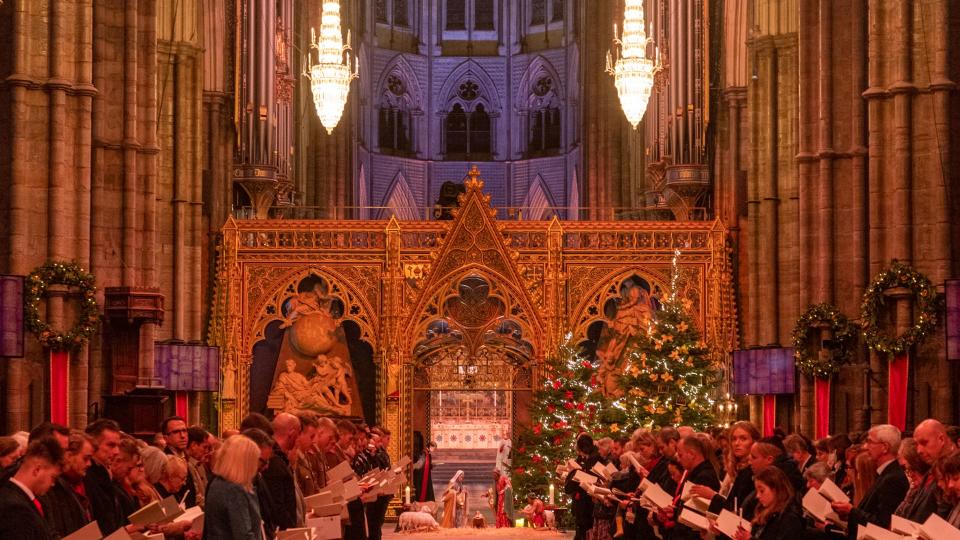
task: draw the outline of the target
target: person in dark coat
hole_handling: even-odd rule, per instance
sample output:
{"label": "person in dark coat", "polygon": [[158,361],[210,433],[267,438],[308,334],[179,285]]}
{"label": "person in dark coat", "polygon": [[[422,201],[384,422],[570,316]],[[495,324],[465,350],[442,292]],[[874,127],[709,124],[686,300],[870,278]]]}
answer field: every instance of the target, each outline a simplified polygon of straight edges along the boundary
{"label": "person in dark coat", "polygon": [[678,446],[677,458],[680,464],[684,469],[685,473],[678,486],[672,515],[669,519],[674,523],[669,538],[673,540],[701,540],[700,531],[688,527],[679,523],[679,517],[684,507],[684,503],[680,500],[679,495],[683,490],[684,484],[690,483],[707,487],[715,491],[719,491],[720,483],[716,468],[711,459],[714,455],[712,445],[705,434],[694,434],[683,438]]}
{"label": "person in dark coat", "polygon": [[909,483],[900,464],[896,460],[901,438],[900,431],[894,426],[885,424],[871,427],[863,446],[877,465],[878,476],[874,485],[864,496],[855,508],[849,503],[832,502],[833,509],[840,517],[848,522],[848,538],[855,539],[858,526],[865,526],[868,522],[889,529],[892,515],[904,499],[909,489]]}
{"label": "person in dark coat", "polygon": [[253,491],[253,480],[257,474],[261,450],[253,440],[243,435],[234,435],[223,443],[214,462],[213,475],[205,497],[204,540],[264,540],[263,524],[260,516],[258,500]]}
{"label": "person in dark coat", "polygon": [[299,420],[294,416],[287,413],[281,413],[273,420],[274,436],[274,444],[273,453],[266,468],[261,474],[270,494],[273,504],[275,525],[281,530],[296,528],[301,525],[297,513],[298,504],[297,493],[293,472],[286,453],[292,449],[300,430]]}
{"label": "person in dark coat", "polygon": [[109,471],[113,463],[119,457],[120,427],[115,421],[108,419],[100,419],[88,425],[85,431],[93,440],[94,451],[91,464],[84,478],[84,487],[86,495],[90,502],[92,515],[97,522],[102,533],[107,536],[127,524],[127,517],[122,511]]}
{"label": "person in dark coat", "polygon": [[[260,428],[247,428],[242,431],[242,435],[252,440],[260,448],[259,469],[252,481],[253,491],[257,499],[261,518],[263,522],[264,530],[271,532],[277,529],[275,516],[277,512],[268,487],[262,476],[262,471],[265,470],[273,453],[273,439]],[[210,489],[208,484],[208,494]]]}
{"label": "person in dark coat", "polygon": [[93,520],[89,501],[83,487],[83,480],[92,461],[93,443],[89,436],[79,431],[73,431],[69,437],[60,476],[48,492],[39,497],[44,509],[44,516],[54,535],[64,537],[78,530]]}
{"label": "person in dark coat", "polygon": [[911,486],[904,500],[894,513],[898,516],[919,523],[925,522],[936,509],[938,504],[936,498],[937,493],[935,476],[932,471],[930,465],[921,458],[917,450],[917,442],[911,438],[902,440],[898,453],[898,461],[902,466]]}
{"label": "person in dark coat", "polygon": [[61,446],[52,438],[42,438],[31,443],[24,454],[17,472],[9,479],[0,484],[0,538],[23,540],[45,540],[54,538],[44,516],[44,509],[38,497],[46,494],[53,485],[59,473],[63,454]]}
{"label": "person in dark coat", "polygon": [[[573,478],[576,470],[568,472],[563,491],[572,497],[572,512],[575,523],[575,533],[574,540],[586,540],[587,532],[593,527],[593,501],[589,494]],[[589,472],[600,459],[598,451],[591,436],[582,433],[577,439],[576,446],[578,457],[576,461],[583,471]]]}
{"label": "person in dark coat", "polygon": [[413,465],[413,479],[415,494],[415,501],[422,502],[435,501],[435,496],[432,478],[433,462],[433,453],[437,447],[436,443],[431,441],[426,447]]}
{"label": "person in dark coat", "polygon": [[741,529],[736,536],[736,540],[800,540],[804,535],[805,525],[791,482],[785,473],[779,467],[768,467],[754,476],[755,492],[758,503],[756,515],[751,525],[750,534]]}

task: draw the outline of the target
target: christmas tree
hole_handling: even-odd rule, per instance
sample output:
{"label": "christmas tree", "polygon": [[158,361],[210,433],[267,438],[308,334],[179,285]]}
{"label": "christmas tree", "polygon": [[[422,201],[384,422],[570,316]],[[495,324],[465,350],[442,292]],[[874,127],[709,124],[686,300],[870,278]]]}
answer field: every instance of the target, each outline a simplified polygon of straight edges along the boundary
{"label": "christmas tree", "polygon": [[713,424],[714,401],[710,394],[719,382],[720,373],[716,368],[690,314],[691,302],[677,295],[679,275],[676,253],[670,291],[656,314],[648,332],[642,333],[628,343],[625,353],[625,372],[620,379],[623,395],[616,404],[625,410],[631,425],[639,427],[650,427],[672,425],[687,425],[701,429]]}
{"label": "christmas tree", "polygon": [[568,341],[561,346],[556,357],[548,360],[544,372],[543,387],[534,393],[531,408],[531,428],[520,435],[514,446],[512,485],[519,501],[525,504],[526,494],[533,493],[540,495],[546,503],[550,484],[554,485],[558,504],[563,500],[562,487],[564,480],[556,472],[557,467],[576,455],[575,446],[577,434],[587,433],[596,439],[608,436],[621,436],[626,415],[624,411],[614,406],[601,390],[594,362],[581,353],[568,335]]}

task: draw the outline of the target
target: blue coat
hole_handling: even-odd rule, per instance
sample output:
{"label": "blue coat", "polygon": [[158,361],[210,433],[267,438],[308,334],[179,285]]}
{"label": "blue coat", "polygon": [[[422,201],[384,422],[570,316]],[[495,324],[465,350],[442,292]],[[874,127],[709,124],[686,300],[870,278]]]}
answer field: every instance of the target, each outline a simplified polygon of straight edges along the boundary
{"label": "blue coat", "polygon": [[262,532],[262,522],[256,496],[244,487],[214,476],[208,486],[204,511],[204,525],[203,538],[207,540],[264,540]]}

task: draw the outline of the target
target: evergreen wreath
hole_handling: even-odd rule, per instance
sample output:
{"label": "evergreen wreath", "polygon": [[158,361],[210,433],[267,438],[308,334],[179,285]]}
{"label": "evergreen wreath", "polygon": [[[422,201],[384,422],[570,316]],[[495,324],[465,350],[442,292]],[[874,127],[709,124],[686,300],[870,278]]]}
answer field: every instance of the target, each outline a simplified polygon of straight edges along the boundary
{"label": "evergreen wreath", "polygon": [[[906,264],[894,260],[889,268],[880,272],[865,292],[861,309],[861,314],[864,340],[869,348],[876,352],[886,354],[900,354],[907,351],[935,329],[943,299],[929,279]],[[911,291],[919,314],[916,320],[909,329],[899,336],[891,336],[880,331],[880,315],[885,306],[884,292],[890,288],[904,287]]]}
{"label": "evergreen wreath", "polygon": [[[856,337],[856,328],[836,306],[828,303],[823,303],[809,306],[796,322],[792,334],[797,366],[801,373],[823,379],[828,379],[840,370],[841,366],[850,360],[853,350],[852,344]],[[826,360],[821,360],[819,356],[811,354],[808,344],[811,331],[825,323],[832,331],[837,353]]]}
{"label": "evergreen wreath", "polygon": [[[100,321],[99,309],[96,299],[96,290],[94,276],[81,268],[77,263],[48,261],[29,274],[26,281],[26,293],[24,299],[24,316],[27,329],[36,335],[41,345],[54,351],[74,351],[83,347],[98,329]],[[54,330],[49,323],[40,318],[40,304],[51,284],[58,284],[78,288],[80,293],[80,312],[76,324],[65,333]]]}

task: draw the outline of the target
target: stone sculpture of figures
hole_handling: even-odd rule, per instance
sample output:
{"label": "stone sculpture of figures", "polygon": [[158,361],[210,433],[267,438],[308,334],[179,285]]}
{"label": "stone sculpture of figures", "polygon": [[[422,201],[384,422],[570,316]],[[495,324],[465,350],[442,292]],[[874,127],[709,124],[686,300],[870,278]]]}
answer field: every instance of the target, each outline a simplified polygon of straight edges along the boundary
{"label": "stone sculpture of figures", "polygon": [[319,396],[328,404],[328,408],[335,410],[345,407],[349,410],[350,401],[350,391],[347,380],[347,370],[340,356],[333,356],[319,355],[314,362],[315,376],[311,382]]}
{"label": "stone sculpture of figures", "polygon": [[285,365],[286,371],[279,375],[274,391],[278,393],[283,397],[284,405],[284,410],[292,410],[300,407],[307,396],[306,392],[309,392],[310,387],[310,383],[304,375],[296,371],[296,361],[291,358],[286,360]]}
{"label": "stone sculpture of figures", "polygon": [[442,528],[461,528],[465,526],[468,512],[468,497],[463,485],[464,475],[464,471],[458,470],[451,479],[441,499],[443,504],[443,516],[441,524]]}
{"label": "stone sculpture of figures", "polygon": [[629,340],[642,332],[647,332],[652,321],[654,311],[649,292],[645,289],[637,285],[631,285],[627,291],[622,303],[618,307],[615,318],[604,332],[605,342],[595,351],[600,364],[598,371],[603,387],[604,394],[615,397],[621,393],[617,380],[622,373],[620,363],[623,352]]}
{"label": "stone sculpture of figures", "polygon": [[288,311],[284,322],[280,327],[281,329],[291,327],[299,317],[315,314],[322,314],[329,318],[329,329],[333,330],[335,323],[330,312],[330,307],[332,300],[328,293],[327,286],[322,282],[317,282],[310,291],[301,292],[294,297],[290,299]]}

